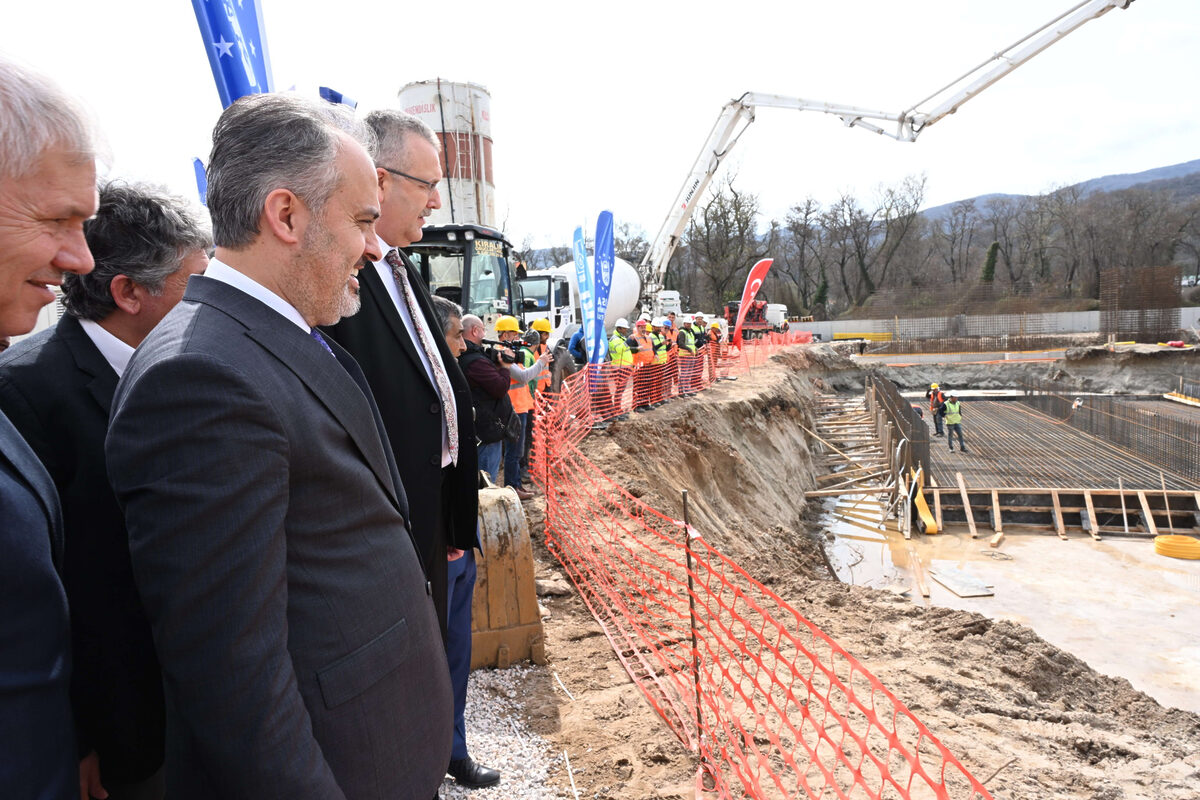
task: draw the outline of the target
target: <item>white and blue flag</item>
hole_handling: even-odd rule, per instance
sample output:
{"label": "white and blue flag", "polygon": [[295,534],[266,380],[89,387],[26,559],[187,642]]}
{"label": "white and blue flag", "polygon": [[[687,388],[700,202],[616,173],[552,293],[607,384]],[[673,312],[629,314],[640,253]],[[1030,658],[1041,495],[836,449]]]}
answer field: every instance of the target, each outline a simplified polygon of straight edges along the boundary
{"label": "white and blue flag", "polygon": [[242,96],[273,91],[273,84],[261,11],[257,0],[191,0],[223,107],[227,107]]}

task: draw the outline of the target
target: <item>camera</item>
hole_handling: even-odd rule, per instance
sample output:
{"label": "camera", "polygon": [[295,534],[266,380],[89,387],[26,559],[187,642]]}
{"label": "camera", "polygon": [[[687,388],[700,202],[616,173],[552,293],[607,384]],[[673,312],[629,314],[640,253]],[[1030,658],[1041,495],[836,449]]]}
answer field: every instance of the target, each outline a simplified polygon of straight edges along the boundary
{"label": "camera", "polygon": [[508,345],[502,342],[486,339],[482,339],[480,348],[484,355],[497,365],[501,363],[512,364],[516,362],[516,357],[512,352],[507,349]]}

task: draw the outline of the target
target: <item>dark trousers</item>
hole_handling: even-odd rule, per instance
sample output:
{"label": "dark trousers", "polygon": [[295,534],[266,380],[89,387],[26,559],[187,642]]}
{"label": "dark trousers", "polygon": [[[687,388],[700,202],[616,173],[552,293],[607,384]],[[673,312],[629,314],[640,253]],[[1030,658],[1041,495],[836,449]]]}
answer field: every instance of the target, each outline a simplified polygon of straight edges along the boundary
{"label": "dark trousers", "polygon": [[944,433],[943,426],[943,415],[934,410],[932,414],[935,425],[935,434],[939,435]]}
{"label": "dark trousers", "polygon": [[960,449],[966,450],[962,434],[961,423],[946,423],[947,433],[947,440],[950,450],[954,450],[953,441],[955,435],[957,433]]}
{"label": "dark trousers", "polygon": [[454,700],[454,723],[451,759],[456,760],[467,758],[469,754],[466,743],[464,715],[471,660],[471,613],[477,570],[474,551],[469,549],[462,558],[448,563],[448,611],[446,649]]}
{"label": "dark trousers", "polygon": [[515,415],[520,422],[520,436],[517,441],[505,440],[504,445],[504,482],[507,487],[520,488],[522,475],[521,462],[524,451],[525,433],[531,411]]}

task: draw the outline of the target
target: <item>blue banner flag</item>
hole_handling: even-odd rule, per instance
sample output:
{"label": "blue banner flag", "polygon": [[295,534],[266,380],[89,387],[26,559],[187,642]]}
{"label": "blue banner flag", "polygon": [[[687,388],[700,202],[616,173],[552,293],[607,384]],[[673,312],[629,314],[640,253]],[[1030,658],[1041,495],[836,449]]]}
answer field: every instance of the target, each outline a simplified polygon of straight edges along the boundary
{"label": "blue banner flag", "polygon": [[591,356],[596,350],[594,318],[595,318],[595,305],[592,284],[592,273],[589,267],[585,240],[582,227],[577,227],[574,232],[573,239],[573,251],[580,302],[582,328],[584,335],[585,348],[591,362]]}
{"label": "blue banner flag", "polygon": [[223,107],[227,107],[239,98],[247,95],[273,91],[273,85],[262,17],[257,0],[191,0]]}
{"label": "blue banner flag", "polygon": [[318,90],[321,98],[331,103],[345,105],[353,109],[357,107],[357,101],[331,88],[322,86]]}
{"label": "blue banner flag", "polygon": [[614,233],[613,214],[606,210],[600,213],[597,224],[594,258],[594,280],[593,289],[596,309],[594,322],[597,339],[602,343],[597,353],[592,355],[592,363],[602,362],[607,355],[608,343],[605,327],[605,319],[609,300],[614,268]]}
{"label": "blue banner flag", "polygon": [[196,156],[193,160],[193,164],[199,197],[202,205],[206,206],[207,192],[207,186],[206,169],[203,161]]}

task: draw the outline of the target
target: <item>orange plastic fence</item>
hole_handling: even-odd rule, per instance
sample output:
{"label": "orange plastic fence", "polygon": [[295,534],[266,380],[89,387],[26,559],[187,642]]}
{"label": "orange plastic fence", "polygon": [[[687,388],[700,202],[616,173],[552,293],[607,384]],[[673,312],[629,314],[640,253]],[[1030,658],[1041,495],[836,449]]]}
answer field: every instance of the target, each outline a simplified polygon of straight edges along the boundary
{"label": "orange plastic fence", "polygon": [[[835,641],[697,535],[687,536],[681,523],[640,502],[583,456],[578,447],[595,421],[628,412],[633,402],[632,378],[603,365],[571,377],[559,392],[539,398],[530,473],[546,493],[546,544],[572,578],[633,680],[678,738],[700,754],[703,789],[719,797],[910,799],[991,798],[988,792],[901,702]],[[744,372],[763,362],[787,340],[766,340],[718,354],[715,374],[707,365],[692,378],[702,387],[721,375]],[[675,369],[661,364],[649,385],[669,396],[687,384],[684,364]],[[597,386],[609,389],[604,403],[596,403]]]}

